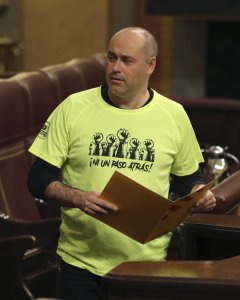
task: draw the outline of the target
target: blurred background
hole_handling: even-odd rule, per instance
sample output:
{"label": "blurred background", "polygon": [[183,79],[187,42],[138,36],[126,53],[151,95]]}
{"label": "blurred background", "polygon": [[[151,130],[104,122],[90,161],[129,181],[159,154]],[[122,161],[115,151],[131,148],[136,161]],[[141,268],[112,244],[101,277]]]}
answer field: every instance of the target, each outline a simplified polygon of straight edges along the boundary
{"label": "blurred background", "polygon": [[142,26],[150,30],[156,37],[160,45],[158,65],[152,81],[153,86],[167,96],[181,95],[182,96],[240,98],[240,86],[238,82],[239,59],[238,55],[240,48],[240,5],[238,0],[208,0],[197,1],[181,0],[95,0],[88,1],[80,0],[50,0],[46,1],[36,0],[0,0],[0,71],[11,71],[34,70],[50,64],[61,63],[75,57],[82,57],[105,51],[110,36],[119,29],[128,26]]}
{"label": "blurred background", "polygon": [[[205,159],[202,167],[206,180],[217,178],[213,191],[217,201],[217,206],[213,213],[193,216],[181,226],[180,235],[184,240],[183,247],[180,242],[177,229],[174,233],[168,252],[168,259],[186,259],[211,260],[228,258],[239,254],[240,179],[240,142],[239,138],[240,124],[240,88],[239,79],[240,59],[240,0],[53,0],[0,0],[0,181],[0,299],[17,300],[58,295],[59,266],[55,251],[60,221],[60,211],[42,200],[33,198],[26,186],[27,177],[33,158],[28,151],[29,146],[54,108],[70,94],[102,84],[105,79],[106,52],[109,39],[116,31],[129,26],[141,26],[153,33],[159,44],[159,50],[156,68],[150,80],[150,86],[162,94],[181,103],[187,112],[191,121]],[[223,290],[231,297],[231,292],[236,294],[236,290],[222,286],[222,280],[218,281],[221,288],[211,279],[216,291],[213,298],[212,290],[202,288],[197,285],[194,295],[189,294],[189,285],[182,285],[184,299],[226,299]],[[236,285],[239,292],[239,266],[234,261],[227,267],[237,280]],[[177,299],[180,291],[174,287],[167,290],[175,295],[171,299]],[[181,274],[188,274],[189,263],[185,270],[177,271],[177,278]],[[199,290],[210,292],[209,297],[199,295]],[[227,268],[223,265],[223,269],[215,274],[231,274],[221,271]],[[165,274],[173,274],[170,268]],[[154,299],[163,294],[161,290]],[[205,276],[206,264],[203,269]],[[213,270],[210,265],[210,275]]]}

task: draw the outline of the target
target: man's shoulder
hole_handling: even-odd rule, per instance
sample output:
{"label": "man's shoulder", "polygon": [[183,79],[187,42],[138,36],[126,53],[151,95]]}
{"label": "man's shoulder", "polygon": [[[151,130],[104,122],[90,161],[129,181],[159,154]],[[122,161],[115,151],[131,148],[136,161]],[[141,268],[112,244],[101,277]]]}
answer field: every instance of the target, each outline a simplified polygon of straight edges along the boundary
{"label": "man's shoulder", "polygon": [[99,97],[101,97],[101,88],[99,87],[95,87],[97,88],[93,88],[77,92],[67,97],[60,105],[61,108],[65,110],[77,110],[80,108],[86,108],[90,106],[95,105],[96,102],[99,101]]}
{"label": "man's shoulder", "polygon": [[96,87],[89,89],[80,91],[70,95],[66,100],[69,100],[73,102],[83,102],[92,101],[98,98],[101,94],[101,87]]}
{"label": "man's shoulder", "polygon": [[165,108],[166,109],[172,111],[181,111],[183,110],[183,106],[180,103],[173,99],[170,99],[170,98],[163,95],[158,92],[154,91],[154,97],[156,100],[157,105],[158,105]]}

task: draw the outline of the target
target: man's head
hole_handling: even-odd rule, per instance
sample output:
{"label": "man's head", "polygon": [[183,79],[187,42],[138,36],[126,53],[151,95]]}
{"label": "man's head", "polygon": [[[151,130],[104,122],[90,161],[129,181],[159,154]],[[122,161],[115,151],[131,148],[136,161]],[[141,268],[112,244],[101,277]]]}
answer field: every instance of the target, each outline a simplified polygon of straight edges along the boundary
{"label": "man's head", "polygon": [[154,71],[158,49],[157,43],[154,37],[145,29],[137,27],[130,27],[121,30],[114,35],[109,42],[107,66],[106,71],[106,78],[109,89],[109,94],[110,98],[121,99],[129,101],[133,98],[140,97],[146,92],[150,75]]}

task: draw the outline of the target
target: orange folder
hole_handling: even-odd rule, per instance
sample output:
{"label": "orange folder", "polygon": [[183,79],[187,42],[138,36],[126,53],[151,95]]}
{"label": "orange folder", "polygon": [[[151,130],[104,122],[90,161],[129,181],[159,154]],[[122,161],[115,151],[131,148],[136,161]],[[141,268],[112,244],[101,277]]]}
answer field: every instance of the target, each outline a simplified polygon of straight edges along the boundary
{"label": "orange folder", "polygon": [[99,197],[114,204],[118,207],[118,211],[113,213],[97,215],[94,217],[131,238],[143,244],[148,242],[169,232],[175,230],[188,215],[189,214],[189,210],[213,185],[215,180],[210,181],[207,185],[191,194],[174,201],[169,200],[161,196],[154,192],[117,171],[115,171],[105,187]]}

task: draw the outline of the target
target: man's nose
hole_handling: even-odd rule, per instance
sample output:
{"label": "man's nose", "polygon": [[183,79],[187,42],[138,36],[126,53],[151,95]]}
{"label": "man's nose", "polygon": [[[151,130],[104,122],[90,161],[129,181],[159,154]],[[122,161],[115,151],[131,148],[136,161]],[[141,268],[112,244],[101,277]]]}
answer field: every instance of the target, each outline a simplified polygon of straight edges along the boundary
{"label": "man's nose", "polygon": [[116,71],[120,71],[121,69],[121,64],[122,64],[120,60],[118,59],[114,62],[113,67],[113,69],[116,73]]}

